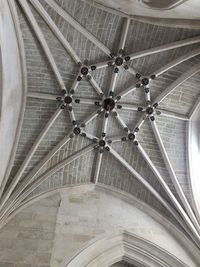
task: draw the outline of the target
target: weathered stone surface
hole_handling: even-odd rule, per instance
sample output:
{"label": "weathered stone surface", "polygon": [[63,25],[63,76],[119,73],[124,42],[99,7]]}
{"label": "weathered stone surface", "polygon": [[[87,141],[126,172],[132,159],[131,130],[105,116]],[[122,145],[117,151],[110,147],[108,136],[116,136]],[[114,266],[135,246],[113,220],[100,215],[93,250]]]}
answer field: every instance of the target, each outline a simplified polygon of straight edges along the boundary
{"label": "weathered stone surface", "polygon": [[[128,203],[121,198],[119,193],[117,197],[111,193],[111,191],[98,190],[93,190],[92,187],[83,186],[63,190],[62,195],[62,200],[59,208],[55,232],[54,248],[53,252],[51,265],[57,267],[63,262],[68,263],[68,261],[84,248],[106,235],[110,235],[117,230],[121,231],[125,230],[130,231],[139,236],[152,241],[159,245],[160,241],[166,249],[172,253],[178,253],[176,257],[183,256],[184,250],[174,241],[175,237],[166,229],[155,221],[143,211],[139,209],[131,203]],[[162,240],[165,240],[164,244]]]}
{"label": "weathered stone surface", "polygon": [[1,241],[0,244],[0,266],[5,267],[33,267],[50,266],[50,263],[53,246],[54,238],[54,234],[56,222],[58,206],[60,200],[59,195],[55,195],[50,198],[42,200],[35,204],[27,208],[14,217],[1,231],[0,234]]}

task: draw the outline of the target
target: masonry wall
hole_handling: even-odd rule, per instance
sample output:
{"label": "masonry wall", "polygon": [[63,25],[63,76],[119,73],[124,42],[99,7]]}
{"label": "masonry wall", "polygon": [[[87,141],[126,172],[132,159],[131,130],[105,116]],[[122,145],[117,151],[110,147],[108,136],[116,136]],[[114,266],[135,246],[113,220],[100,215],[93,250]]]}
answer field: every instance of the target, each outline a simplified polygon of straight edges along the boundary
{"label": "masonry wall", "polygon": [[185,263],[190,267],[198,267],[199,265],[194,258],[197,257],[194,250],[192,256],[188,246],[184,246],[176,234],[169,229],[170,225],[165,224],[165,227],[159,223],[162,219],[155,220],[154,212],[144,204],[138,201],[134,198],[118,191],[112,191],[104,187],[89,185],[81,185],[79,186],[73,186],[61,190],[56,194],[54,193],[50,196],[33,204],[19,212],[5,227],[0,230],[0,267],[55,267],[68,266],[66,264],[83,249],[96,240],[105,236],[121,231],[125,230],[149,241],[164,249]]}
{"label": "masonry wall", "polygon": [[130,203],[128,203],[122,199],[122,196],[119,192],[115,194],[100,187],[98,187],[94,190],[95,186],[78,186],[63,190],[61,196],[61,201],[58,213],[55,234],[54,247],[52,257],[51,266],[55,267],[64,266],[63,262],[67,263],[85,247],[105,235],[111,235],[113,232],[126,230],[154,243],[188,264],[189,267],[198,266],[193,261],[188,254],[188,249],[183,247],[177,240],[174,234],[157,222],[146,213],[144,206],[138,205],[134,198]]}
{"label": "masonry wall", "polygon": [[23,210],[14,217],[4,228],[0,230],[0,267],[49,267],[50,263],[53,246],[54,234],[57,215],[59,200],[59,195],[54,196],[40,201]]}

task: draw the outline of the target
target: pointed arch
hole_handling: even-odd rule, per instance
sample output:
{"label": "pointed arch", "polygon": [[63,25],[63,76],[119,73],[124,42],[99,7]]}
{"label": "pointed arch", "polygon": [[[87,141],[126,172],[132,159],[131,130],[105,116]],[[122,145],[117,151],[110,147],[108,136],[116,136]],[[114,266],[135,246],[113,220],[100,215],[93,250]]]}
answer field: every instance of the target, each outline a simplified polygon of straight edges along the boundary
{"label": "pointed arch", "polygon": [[120,232],[116,232],[96,240],[87,247],[79,252],[70,262],[63,261],[59,267],[79,267],[86,266],[88,267],[103,266],[107,267],[122,260],[126,260],[133,263],[138,264],[145,267],[164,267],[171,266],[182,267],[186,267],[187,265],[166,251],[160,248],[154,244],[134,234],[127,231]]}

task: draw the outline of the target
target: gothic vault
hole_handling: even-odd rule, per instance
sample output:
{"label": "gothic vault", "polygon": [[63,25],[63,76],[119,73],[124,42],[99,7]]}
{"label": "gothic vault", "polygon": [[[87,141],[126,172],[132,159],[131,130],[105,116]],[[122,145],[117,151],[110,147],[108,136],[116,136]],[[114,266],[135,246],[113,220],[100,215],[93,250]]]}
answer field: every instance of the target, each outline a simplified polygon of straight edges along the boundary
{"label": "gothic vault", "polygon": [[[200,27],[167,26],[140,19],[97,5],[94,1],[72,0],[8,0],[4,6],[10,8],[18,37],[21,72],[22,101],[18,108],[19,114],[13,125],[19,121],[7,165],[2,158],[0,184],[0,224],[2,228],[2,238],[6,238],[6,227],[12,229],[12,220],[19,217],[18,227],[23,223],[19,215],[22,209],[37,199],[41,201],[42,196],[48,197],[41,205],[45,207],[44,212],[48,213],[47,207],[53,205],[52,216],[56,214],[65,198],[53,195],[52,199],[48,200],[51,193],[65,192],[65,188],[73,188],[76,195],[75,188],[81,186],[93,186],[99,190],[113,190],[134,198],[152,214],[159,214],[170,228],[176,229],[182,238],[189,241],[197,262],[200,245],[200,220],[198,194],[192,168],[192,149],[190,141],[192,134],[193,119],[199,108],[200,86]],[[50,266],[51,252],[47,261],[32,264],[28,261],[12,261],[0,254],[0,266]],[[168,266],[172,265],[149,265],[129,259],[128,254],[112,264],[113,267]],[[7,99],[12,99],[11,112],[18,114],[16,105],[17,101],[17,92],[19,85]],[[60,264],[61,254],[58,262],[51,260],[51,266],[69,266]],[[58,223],[54,220],[50,227],[54,233]],[[123,247],[126,251],[127,238],[123,233]],[[33,206],[32,210],[38,217],[37,207]],[[29,212],[25,210],[21,215],[24,219]],[[2,148],[1,157],[6,159]],[[5,53],[2,45],[2,59]],[[94,193],[97,199],[100,193]],[[198,262],[190,266],[198,266]],[[2,251],[6,250],[2,244]]]}

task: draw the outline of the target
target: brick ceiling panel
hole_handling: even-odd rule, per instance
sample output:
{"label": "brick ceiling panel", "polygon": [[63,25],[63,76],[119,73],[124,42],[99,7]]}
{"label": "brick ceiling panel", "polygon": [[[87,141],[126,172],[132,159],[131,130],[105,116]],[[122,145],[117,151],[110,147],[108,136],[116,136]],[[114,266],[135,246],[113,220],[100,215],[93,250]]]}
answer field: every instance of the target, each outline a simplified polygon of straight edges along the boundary
{"label": "brick ceiling panel", "polygon": [[85,78],[85,76],[80,82],[78,86],[75,91],[74,96],[74,97],[78,98],[82,97],[89,98],[97,100],[101,98],[99,96],[92,86],[89,80],[89,78]]}
{"label": "brick ceiling panel", "polygon": [[115,15],[95,7],[95,5],[90,5],[84,1],[76,0],[64,1],[56,0],[55,2],[71,15],[74,18],[85,28],[95,36],[99,40],[109,48],[114,51],[117,49],[117,45],[122,27],[123,23],[123,19],[119,15]]}
{"label": "brick ceiling panel", "polygon": [[110,77],[113,71],[113,68],[111,67],[107,68],[104,68],[98,69],[92,72],[92,76],[95,80],[103,92],[104,94],[108,94],[110,83]]}
{"label": "brick ceiling panel", "polygon": [[41,161],[43,157],[48,154],[48,152],[52,150],[57,144],[60,140],[62,140],[71,129],[71,123],[69,119],[69,115],[64,113],[61,113],[52,126],[43,139],[38,147],[27,168],[26,172],[24,172],[24,176],[25,175],[37,164]]}
{"label": "brick ceiling panel", "polygon": [[200,95],[199,80],[200,76],[199,73],[197,73],[186,81],[180,86],[174,90],[173,91],[170,95],[165,98],[160,105],[160,107],[164,109],[168,109],[172,111],[181,113],[188,116],[193,107],[197,99]]}
{"label": "brick ceiling panel", "polygon": [[120,109],[117,111],[119,115],[123,120],[127,126],[131,131],[134,130],[136,124],[141,116],[141,114],[139,112],[130,110],[131,111],[127,110]]}
{"label": "brick ceiling panel", "polygon": [[109,119],[109,125],[112,126],[108,128],[107,133],[107,139],[113,139],[111,138],[116,137],[121,136],[119,137],[126,135],[126,134],[123,128],[119,123],[113,114],[112,114]]}
{"label": "brick ceiling panel", "polygon": [[[74,104],[74,111],[76,118],[78,124],[79,124],[92,114],[95,113],[98,109],[98,107],[93,104],[92,105],[82,104]],[[90,122],[93,123],[93,121]]]}
{"label": "brick ceiling panel", "polygon": [[[113,147],[126,161],[129,164],[147,181],[155,190],[159,192],[160,195],[169,202],[171,201],[169,199],[162,187],[157,178],[148,165],[135,145],[131,144],[128,142],[122,144],[118,143],[113,144]],[[167,172],[165,177],[163,177],[168,185],[169,185],[174,189],[173,185],[169,177],[169,173]],[[155,157],[152,156],[152,152],[151,151],[149,157],[152,159],[153,165],[154,163],[159,171],[159,167],[156,165],[160,165],[155,163]],[[166,172],[166,168],[164,164],[164,169]],[[162,158],[160,160],[162,163]]]}
{"label": "brick ceiling panel", "polygon": [[[23,124],[16,155],[15,160],[11,174],[12,178],[16,172],[17,171],[24,160],[28,152],[34,143],[36,139],[40,133],[42,128],[45,126],[49,119],[57,109],[57,103],[54,101],[39,99],[32,98],[28,98],[25,112]],[[52,139],[51,142],[53,141]]]}
{"label": "brick ceiling panel", "polygon": [[[39,26],[43,33],[48,45],[51,52],[54,58],[57,63],[59,71],[68,89],[71,86],[75,78],[73,74],[78,72],[78,67],[70,56],[60,43],[59,41],[52,32],[44,20],[32,6],[30,6],[33,14]],[[59,91],[59,87],[57,87],[58,93]]]}
{"label": "brick ceiling panel", "polygon": [[63,185],[71,184],[75,184],[90,183],[93,177],[92,178],[93,172],[94,160],[96,152],[96,151],[93,150],[85,156],[85,155],[76,160],[72,163],[66,166],[63,171]]}
{"label": "brick ceiling panel", "polygon": [[[134,100],[134,104],[139,105],[137,106],[145,105],[145,102],[144,91],[142,87],[138,88],[132,92],[129,93],[119,101],[119,104],[124,103],[129,104],[133,103],[133,98]],[[122,88],[119,94],[124,91],[124,89],[128,88],[129,87],[125,87],[123,90]],[[131,85],[131,86],[136,84],[134,83],[132,84]]]}
{"label": "brick ceiling panel", "polygon": [[[79,150],[83,149],[88,146],[91,145],[92,142],[89,140],[80,136],[75,137],[71,139],[54,154],[46,163],[38,174],[38,175],[35,176],[35,180],[37,180],[37,178],[43,174],[56,166],[61,162],[79,151]],[[50,151],[54,148],[50,148],[52,149],[48,151]],[[87,171],[87,168],[84,170]]]}
{"label": "brick ceiling panel", "polygon": [[[187,71],[196,64],[198,63],[198,59],[196,56],[195,58],[185,61],[187,62],[182,63],[167,71],[161,75],[156,79],[151,81],[151,94],[153,99],[157,99],[155,98],[167,87],[173,82],[181,76],[181,74],[182,74]],[[181,85],[178,88],[174,89],[170,95],[166,97],[166,99],[170,98],[174,99],[173,93],[177,90],[181,91],[180,90]],[[164,104],[163,104],[166,100],[164,99],[160,104],[161,107],[164,107]]]}
{"label": "brick ceiling panel", "polygon": [[[23,37],[26,56],[28,90],[26,110],[15,160],[4,194],[2,204],[8,213],[17,198],[17,205],[31,197],[61,187],[83,183],[99,183],[117,188],[133,195],[150,206],[176,224],[181,215],[185,222],[180,222],[189,233],[194,230],[186,222],[195,220],[191,205],[190,183],[187,172],[186,141],[186,125],[187,117],[199,94],[199,40],[200,30],[164,27],[141,22],[102,10],[92,2],[77,0],[53,0],[27,1],[15,0],[18,4],[18,14]],[[167,91],[183,74],[194,69],[195,73],[191,73],[190,78],[168,92]],[[11,195],[11,205],[6,205]],[[177,185],[173,185],[175,176]],[[172,46],[171,42],[179,42]],[[158,46],[162,47],[154,50]]]}
{"label": "brick ceiling panel", "polygon": [[[90,183],[91,179],[92,179],[93,169],[93,163],[95,155],[95,151],[91,151],[91,152],[87,154],[87,157],[83,156],[71,163],[62,168],[46,179],[37,187],[32,191],[26,200],[48,191],[55,190],[56,188],[60,188],[64,186],[76,185],[77,184]],[[44,174],[40,173],[41,176],[37,177],[42,177],[42,175]],[[45,170],[48,171],[48,169]]]}
{"label": "brick ceiling panel", "polygon": [[[67,22],[53,10],[48,5],[48,9],[50,9],[49,14],[52,19],[61,32],[76,52],[82,61],[90,59],[90,61],[96,61],[100,59],[106,59],[105,55],[102,52],[102,51],[89,40],[86,38],[72,26]],[[72,3],[72,8],[63,9],[75,19],[79,18],[79,14],[77,14],[77,18],[74,12],[74,5],[76,1]],[[84,10],[80,5],[78,8],[81,13]],[[44,0],[40,1],[43,6],[46,6],[46,2],[44,5]],[[101,36],[102,30],[102,28],[99,32],[99,36]],[[94,32],[97,33],[97,29],[94,29]],[[91,26],[91,25],[90,25],[89,29],[91,32]],[[60,4],[58,2],[58,5],[62,8]],[[109,34],[107,34],[109,37],[110,33],[109,31]],[[92,26],[95,27],[95,24]],[[85,21],[84,18],[83,21]],[[112,29],[109,30],[111,31]]]}
{"label": "brick ceiling panel", "polygon": [[[165,27],[151,24],[144,23],[136,20],[132,20],[130,25],[126,46],[126,50],[132,53],[136,52],[161,45],[170,43],[175,41],[192,37],[197,36],[200,34],[200,30],[198,29],[194,30],[169,27]],[[134,38],[134,43],[133,41]]]}
{"label": "brick ceiling panel", "polygon": [[[171,119],[168,118],[164,121],[162,121],[158,120],[157,123],[159,131],[161,136],[170,161],[177,177],[181,186],[183,186],[183,188],[188,199],[191,201],[191,196],[189,191],[188,188],[186,189],[185,185],[189,183],[187,169],[187,164],[186,135],[186,122],[182,121],[178,121],[174,119],[170,118]],[[171,133],[170,137],[167,135],[167,131],[168,133],[170,128]]]}
{"label": "brick ceiling panel", "polygon": [[42,50],[40,45],[27,20],[22,12],[20,8],[18,8],[18,13],[20,25],[23,37],[25,50],[26,59],[27,73],[28,91],[32,92],[57,93],[59,92],[59,86],[56,80],[52,70]]}
{"label": "brick ceiling panel", "polygon": [[[118,168],[119,164],[119,162],[108,153],[106,153],[104,158],[103,158],[100,178],[99,182],[110,186],[115,187],[126,192],[130,193],[142,201],[146,203],[147,203],[158,211],[162,213],[164,216],[167,215],[169,216],[169,212],[164,208],[162,204],[160,204],[158,200],[143,186],[141,186],[141,184],[124,166],[120,165],[120,168]],[[112,171],[111,168],[111,164],[112,166]]]}
{"label": "brick ceiling panel", "polygon": [[[102,132],[102,128],[104,115],[103,113],[101,114],[96,118],[89,123],[85,126],[85,129],[87,133],[92,135],[95,138],[99,137],[100,135],[101,137]],[[94,113],[96,110],[95,108],[95,110]]]}
{"label": "brick ceiling panel", "polygon": [[117,80],[115,91],[117,94],[124,90],[125,89],[137,83],[137,78],[132,74],[128,72],[123,68],[121,68]]}
{"label": "brick ceiling panel", "polygon": [[[157,53],[133,60],[130,65],[136,69],[141,73],[144,75],[149,75],[155,72],[165,65],[185,54],[186,54],[191,51],[199,48],[199,45],[197,44],[192,44],[194,45],[190,45],[183,47],[176,48],[168,51],[164,51],[160,53]],[[186,68],[187,66],[187,64],[183,64]]]}

